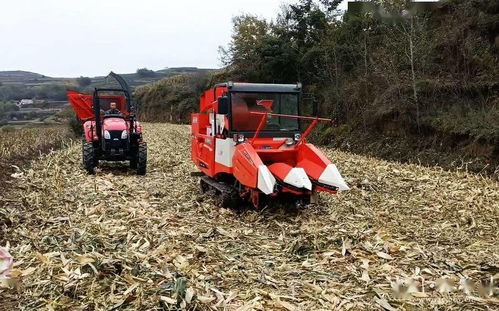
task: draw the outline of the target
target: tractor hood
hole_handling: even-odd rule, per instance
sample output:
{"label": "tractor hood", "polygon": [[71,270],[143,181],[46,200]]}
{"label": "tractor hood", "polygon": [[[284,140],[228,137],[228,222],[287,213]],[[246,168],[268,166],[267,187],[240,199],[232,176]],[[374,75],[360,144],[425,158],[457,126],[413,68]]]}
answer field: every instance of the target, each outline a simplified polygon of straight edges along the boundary
{"label": "tractor hood", "polygon": [[120,130],[121,131],[126,130],[128,129],[128,125],[126,121],[122,118],[118,118],[113,117],[109,118],[105,118],[103,121],[102,126],[103,130],[114,131]]}

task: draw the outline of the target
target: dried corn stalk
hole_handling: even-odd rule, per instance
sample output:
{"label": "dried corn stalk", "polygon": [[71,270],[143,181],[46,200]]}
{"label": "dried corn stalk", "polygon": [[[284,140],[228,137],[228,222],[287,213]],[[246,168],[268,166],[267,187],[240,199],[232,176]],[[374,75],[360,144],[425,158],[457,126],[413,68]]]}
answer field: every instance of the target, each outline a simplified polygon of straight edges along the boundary
{"label": "dried corn stalk", "polygon": [[274,205],[260,211],[247,207],[234,211],[214,206],[212,198],[200,194],[196,178],[189,175],[195,169],[189,158],[190,139],[188,126],[146,124],[146,136],[150,150],[148,175],[140,178],[121,164],[105,164],[95,176],[88,176],[80,167],[80,145],[76,144],[43,157],[16,179],[16,188],[0,199],[0,245],[11,244],[10,251],[17,261],[10,274],[23,285],[18,289],[0,289],[0,296],[11,309],[82,309],[171,310],[178,309],[215,310],[338,310],[396,309],[405,310],[440,308],[443,300],[447,309],[462,309],[463,304],[479,309],[499,307],[496,296],[475,294],[472,299],[459,289],[461,277],[475,282],[489,279],[499,272],[498,253],[499,185],[491,179],[412,165],[406,165],[325,149],[327,155],[336,163],[354,190],[334,196],[321,196],[321,204],[300,210]]}

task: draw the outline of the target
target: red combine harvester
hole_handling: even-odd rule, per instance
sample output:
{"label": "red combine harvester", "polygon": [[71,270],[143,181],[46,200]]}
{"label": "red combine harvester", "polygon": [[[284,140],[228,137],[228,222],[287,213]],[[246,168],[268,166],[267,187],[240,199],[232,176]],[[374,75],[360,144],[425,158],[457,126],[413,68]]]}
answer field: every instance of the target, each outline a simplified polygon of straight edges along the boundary
{"label": "red combine harvester", "polygon": [[70,90],[67,91],[67,96],[84,128],[84,136],[82,152],[83,156],[83,164],[88,173],[93,174],[95,167],[99,165],[99,160],[116,161],[130,161],[130,167],[136,169],[138,175],[145,175],[147,160],[147,146],[142,137],[142,128],[136,118],[131,99],[131,93],[127,83],[121,76],[112,72],[108,75],[113,78],[120,84],[121,88],[95,88],[93,95],[85,94]]}
{"label": "red combine harvester", "polygon": [[[332,193],[349,189],[336,166],[327,159],[321,151],[306,141],[307,137],[319,121],[331,122],[330,119],[300,116],[301,84],[259,84],[226,82],[218,85],[202,94],[200,98],[200,112],[192,114],[192,159],[201,171],[201,191],[213,189],[222,195],[222,206],[231,206],[242,199],[251,201],[255,207],[259,206],[261,197],[270,197],[285,196],[291,198],[300,205],[317,202],[317,193],[322,191]],[[303,131],[303,120],[312,121]]]}

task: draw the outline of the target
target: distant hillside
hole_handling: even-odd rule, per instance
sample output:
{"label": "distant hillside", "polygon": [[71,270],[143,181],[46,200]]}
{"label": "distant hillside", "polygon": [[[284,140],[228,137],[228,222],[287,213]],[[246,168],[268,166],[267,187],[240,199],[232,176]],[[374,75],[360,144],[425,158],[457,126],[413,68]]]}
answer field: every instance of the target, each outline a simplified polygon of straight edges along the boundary
{"label": "distant hillside", "polygon": [[[72,89],[87,93],[92,93],[95,87],[112,87],[117,86],[117,82],[104,76],[71,78],[58,78],[50,77],[37,73],[22,71],[0,71],[0,126],[5,125],[43,124],[49,122],[58,122],[58,113],[62,110],[69,109],[66,96],[66,89]],[[202,74],[213,71],[210,69],[201,69],[194,67],[181,67],[177,68],[167,68],[157,71],[153,71],[146,68],[139,69],[134,73],[120,74],[128,82],[132,89],[174,76],[189,74]],[[17,103],[22,99],[32,99],[36,104],[18,107]]]}
{"label": "distant hillside", "polygon": [[141,120],[153,122],[172,122],[179,123],[188,122],[190,114],[196,109],[197,103],[197,99],[203,90],[206,89],[213,76],[214,72],[210,71],[193,71],[191,72],[185,72],[170,76],[159,81],[138,87],[134,92],[134,96],[139,105],[139,112]]}
{"label": "distant hillside", "polygon": [[[18,70],[20,71],[0,71],[0,86],[21,86],[34,87],[47,84],[62,85],[69,87],[76,88],[79,86],[76,77],[51,77],[37,73]],[[148,75],[142,75],[137,73],[124,73],[120,74],[125,78],[132,88],[142,85],[160,80],[164,78],[186,73],[205,73],[215,70],[213,69],[209,69],[193,67],[173,67],[159,70],[156,71],[148,70]],[[95,77],[90,77],[91,83],[85,87],[91,89],[101,86],[113,81],[106,81],[106,76],[97,76]],[[0,90],[0,100],[9,100],[15,98],[2,98]]]}
{"label": "distant hillside", "polygon": [[139,114],[141,120],[151,122],[162,122],[185,123],[189,122],[190,118],[190,114],[196,110],[198,106],[198,99],[202,92],[217,83],[224,81],[229,80],[226,70],[222,69],[212,70],[183,67],[181,68],[170,68],[169,74],[175,74],[155,82],[143,85],[135,89],[134,97],[139,106]]}
{"label": "distant hillside", "polygon": [[51,78],[44,75],[32,72],[24,71],[0,71],[0,85],[23,85],[42,84],[54,82],[62,79]]}
{"label": "distant hillside", "polygon": [[[166,78],[182,74],[191,73],[205,73],[210,72],[215,70],[213,69],[206,69],[194,67],[173,67],[171,68],[167,68],[156,71],[152,71],[147,75],[143,75],[136,73],[130,73],[120,74],[129,84],[133,88],[160,80]],[[91,87],[99,86],[107,82],[105,76],[93,77]]]}
{"label": "distant hillside", "polygon": [[17,80],[26,80],[40,78],[44,78],[46,77],[40,74],[26,71],[16,70],[18,71],[0,71],[0,80],[6,79]]}

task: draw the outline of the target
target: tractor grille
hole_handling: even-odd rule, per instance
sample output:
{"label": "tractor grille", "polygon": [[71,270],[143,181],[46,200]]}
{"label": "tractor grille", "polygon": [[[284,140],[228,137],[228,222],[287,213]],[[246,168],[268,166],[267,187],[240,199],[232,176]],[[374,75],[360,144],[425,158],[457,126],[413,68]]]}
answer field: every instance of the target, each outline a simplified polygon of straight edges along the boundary
{"label": "tractor grille", "polygon": [[116,138],[121,139],[121,137],[122,131],[118,130],[113,130],[115,131],[109,131],[111,138],[111,140],[114,140]]}
{"label": "tractor grille", "polygon": [[121,139],[122,131],[118,131],[114,130],[116,131],[109,131],[111,139],[106,139],[105,142],[106,150],[109,151],[113,151],[116,153],[120,150],[118,149],[126,150],[127,148],[127,139]]}

